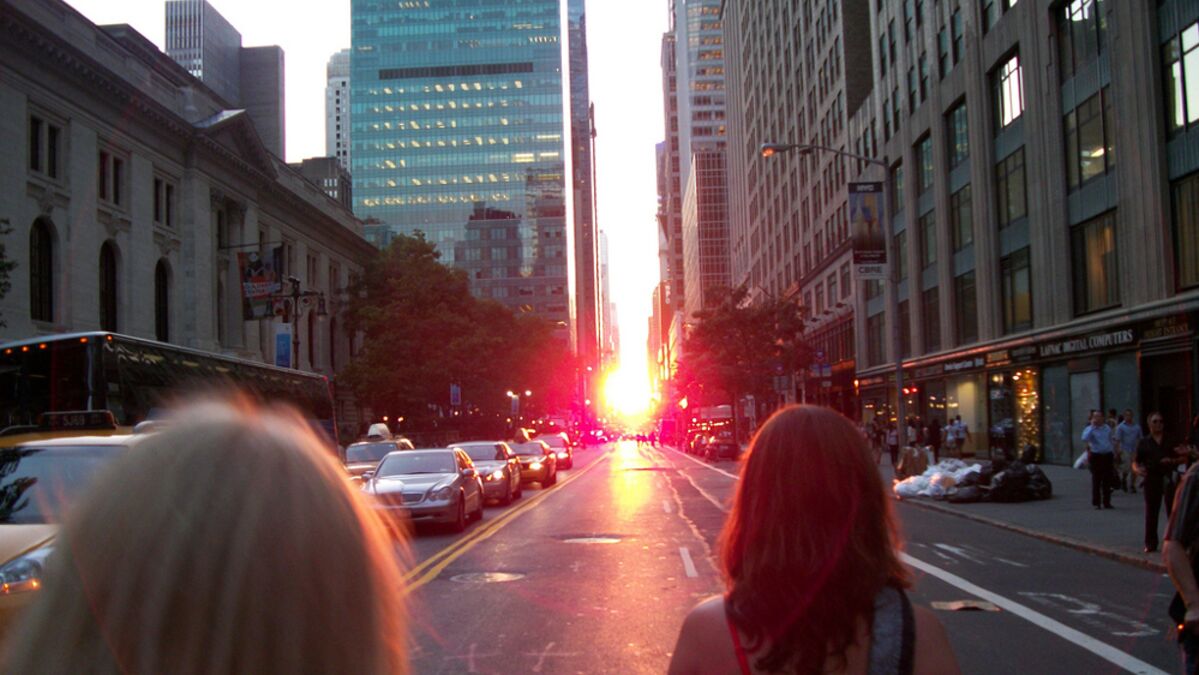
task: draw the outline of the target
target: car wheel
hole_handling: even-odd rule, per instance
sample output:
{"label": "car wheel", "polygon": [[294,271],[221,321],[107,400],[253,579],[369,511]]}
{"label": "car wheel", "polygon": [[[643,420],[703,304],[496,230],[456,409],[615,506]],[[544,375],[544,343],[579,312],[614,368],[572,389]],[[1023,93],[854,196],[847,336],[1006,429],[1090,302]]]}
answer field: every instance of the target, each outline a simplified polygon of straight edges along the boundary
{"label": "car wheel", "polygon": [[523,494],[523,482],[518,481],[516,491],[514,497],[516,499],[522,498]]}
{"label": "car wheel", "polygon": [[554,471],[546,482],[546,486],[551,486],[557,484],[557,472],[556,467]]}
{"label": "car wheel", "polygon": [[460,494],[460,498],[458,501],[457,515],[455,521],[453,521],[451,529],[456,533],[460,533],[464,531],[467,524],[467,520],[465,506],[465,498],[464,494]]}
{"label": "car wheel", "polygon": [[569,458],[563,468],[568,470],[573,468],[573,458]]}

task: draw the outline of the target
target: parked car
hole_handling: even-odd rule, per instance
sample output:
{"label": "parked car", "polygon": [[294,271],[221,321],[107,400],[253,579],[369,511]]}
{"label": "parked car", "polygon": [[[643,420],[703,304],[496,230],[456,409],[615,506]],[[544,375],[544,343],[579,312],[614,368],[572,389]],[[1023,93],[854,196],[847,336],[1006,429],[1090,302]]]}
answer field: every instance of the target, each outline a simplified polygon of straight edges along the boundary
{"label": "parked car", "polygon": [[375,469],[383,458],[391,452],[414,449],[413,444],[405,438],[356,442],[346,448],[345,459],[345,467],[351,478],[359,479],[367,472]]}
{"label": "parked car", "polygon": [[571,469],[573,466],[573,446],[564,433],[538,436],[536,440],[544,441],[553,451],[556,455],[558,466],[562,469]]}
{"label": "parked car", "polygon": [[694,455],[702,456],[705,452],[705,447],[707,444],[710,437],[707,434],[697,433],[692,438],[687,447],[687,452]]}
{"label": "parked car", "polygon": [[485,498],[497,500],[505,506],[522,496],[521,464],[515,452],[503,441],[457,443],[450,447],[462,449],[470,458],[483,479]]}
{"label": "parked car", "polygon": [[716,460],[727,459],[736,460],[740,454],[740,446],[736,441],[732,434],[717,434],[709,437],[704,447],[704,458],[711,460]]}
{"label": "parked car", "polygon": [[555,484],[557,480],[557,456],[553,449],[542,440],[537,439],[523,443],[516,444],[511,447],[520,459],[522,480],[527,483],[535,482],[540,483],[543,487]]}
{"label": "parked car", "polygon": [[470,516],[480,520],[483,516],[484,494],[483,482],[469,456],[461,448],[445,449],[420,449],[391,452],[382,459],[375,471],[366,473],[363,490],[375,498],[375,508],[386,516],[414,523],[426,522],[450,525],[455,532],[463,532]]}

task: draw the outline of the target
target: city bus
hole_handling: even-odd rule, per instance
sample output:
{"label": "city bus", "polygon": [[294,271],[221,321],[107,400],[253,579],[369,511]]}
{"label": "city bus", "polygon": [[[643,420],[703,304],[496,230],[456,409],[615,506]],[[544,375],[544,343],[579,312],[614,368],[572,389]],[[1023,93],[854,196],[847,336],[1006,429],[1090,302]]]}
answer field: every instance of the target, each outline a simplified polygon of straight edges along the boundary
{"label": "city bus", "polygon": [[284,403],[295,407],[334,450],[336,446],[337,432],[331,388],[327,377],[105,331],[44,336],[0,345],[0,448],[63,433],[45,430],[43,414],[73,411],[110,411],[118,426],[112,433],[129,433],[136,424],[157,417],[176,400],[187,395],[239,393],[267,403]]}

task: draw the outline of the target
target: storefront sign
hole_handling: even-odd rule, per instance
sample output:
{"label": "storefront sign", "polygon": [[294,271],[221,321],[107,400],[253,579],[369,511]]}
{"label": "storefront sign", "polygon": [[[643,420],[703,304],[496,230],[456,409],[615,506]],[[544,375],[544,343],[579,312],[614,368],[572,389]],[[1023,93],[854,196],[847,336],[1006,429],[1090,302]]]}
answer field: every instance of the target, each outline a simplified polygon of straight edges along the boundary
{"label": "storefront sign", "polygon": [[954,373],[981,368],[986,364],[982,357],[974,357],[967,359],[948,362],[944,364],[944,371],[947,373]]}
{"label": "storefront sign", "polygon": [[1080,354],[1092,351],[1097,351],[1127,345],[1134,344],[1136,340],[1135,332],[1131,329],[1124,329],[1115,331],[1042,344],[1040,348],[1040,356],[1045,357],[1051,357]]}
{"label": "storefront sign", "polygon": [[934,365],[916,369],[913,376],[917,379],[922,379],[936,377],[942,375],[944,372],[944,367],[942,363]]}
{"label": "storefront sign", "polygon": [[884,376],[875,376],[877,377],[861,378],[858,381],[858,385],[863,388],[881,385],[884,383]]}
{"label": "storefront sign", "polygon": [[988,367],[1007,365],[1012,361],[1008,350],[999,350],[1001,351],[991,352],[986,355],[986,362]]}
{"label": "storefront sign", "polygon": [[1143,332],[1142,341],[1163,340],[1175,337],[1186,336],[1191,333],[1191,327],[1186,315],[1178,315],[1154,320]]}
{"label": "storefront sign", "polygon": [[1036,347],[1031,345],[1027,345],[1010,350],[1011,361],[1019,363],[1026,362],[1033,360],[1037,357],[1038,351]]}

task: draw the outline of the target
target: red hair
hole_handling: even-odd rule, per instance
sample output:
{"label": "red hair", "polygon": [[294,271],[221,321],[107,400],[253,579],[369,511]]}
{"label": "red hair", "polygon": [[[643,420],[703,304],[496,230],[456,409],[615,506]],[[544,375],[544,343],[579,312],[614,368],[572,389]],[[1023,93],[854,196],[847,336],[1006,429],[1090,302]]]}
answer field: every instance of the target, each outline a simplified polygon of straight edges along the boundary
{"label": "red hair", "polygon": [[726,608],[735,625],[748,636],[748,647],[758,658],[756,667],[767,671],[822,672],[827,658],[843,664],[847,649],[855,643],[861,623],[872,621],[875,597],[885,586],[908,587],[908,573],[898,557],[899,539],[891,504],[878,471],[863,438],[850,420],[830,409],[811,406],[792,406],[776,412],[755,436],[744,463],[733,506],[722,535],[721,557],[728,588]]}

